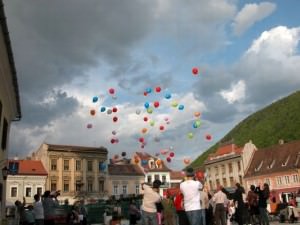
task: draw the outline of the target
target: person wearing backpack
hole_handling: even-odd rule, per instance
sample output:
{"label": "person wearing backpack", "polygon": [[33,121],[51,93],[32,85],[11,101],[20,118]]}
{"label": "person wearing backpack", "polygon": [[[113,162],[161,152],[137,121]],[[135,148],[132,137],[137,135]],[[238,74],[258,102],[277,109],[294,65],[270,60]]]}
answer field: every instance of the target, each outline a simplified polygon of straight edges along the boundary
{"label": "person wearing backpack", "polygon": [[248,207],[250,218],[250,224],[254,224],[258,223],[257,219],[257,215],[259,215],[258,202],[258,195],[259,194],[255,193],[255,186],[251,184],[250,189],[247,195],[247,200],[249,208]]}

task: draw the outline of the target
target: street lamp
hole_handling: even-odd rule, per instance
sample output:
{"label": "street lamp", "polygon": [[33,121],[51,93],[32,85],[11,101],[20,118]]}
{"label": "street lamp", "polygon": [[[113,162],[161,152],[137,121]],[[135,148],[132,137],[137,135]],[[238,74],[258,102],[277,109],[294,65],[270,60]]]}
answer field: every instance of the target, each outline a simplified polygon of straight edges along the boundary
{"label": "street lamp", "polygon": [[6,166],[2,168],[2,174],[3,180],[6,180],[9,172],[8,168]]}

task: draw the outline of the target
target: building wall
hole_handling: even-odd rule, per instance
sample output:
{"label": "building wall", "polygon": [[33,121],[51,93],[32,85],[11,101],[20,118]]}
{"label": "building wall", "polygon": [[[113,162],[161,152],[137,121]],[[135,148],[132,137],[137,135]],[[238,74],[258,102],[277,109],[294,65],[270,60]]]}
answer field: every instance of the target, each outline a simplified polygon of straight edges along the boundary
{"label": "building wall", "polygon": [[[225,187],[232,187],[238,182],[242,184],[243,186],[243,177],[244,175],[242,157],[238,157],[233,159],[215,162],[215,163],[205,165],[205,168],[207,176],[206,180],[210,190],[215,190],[217,186],[217,184],[219,184]],[[230,170],[230,165],[231,163],[232,170]]]}
{"label": "building wall", "polygon": [[166,181],[161,185],[160,190],[160,195],[162,196],[165,190],[171,187],[171,185],[170,172],[153,172],[155,171],[151,172],[150,171],[145,174],[144,182],[148,183],[148,177],[151,177],[151,184],[156,178],[154,177],[156,177],[161,181],[163,181],[162,177],[164,176],[166,177]]}
{"label": "building wall", "polygon": [[[38,194],[37,189],[37,188],[41,188],[41,193],[45,192],[45,187],[47,176],[34,176],[14,175],[16,176],[9,175],[6,182],[6,190],[7,188],[6,197],[6,206],[13,205],[16,200],[20,200],[21,202],[23,201],[23,197],[25,197],[26,203],[31,204],[35,201],[34,200],[33,198],[35,194]],[[32,191],[26,193],[26,188],[28,188]]]}
{"label": "building wall", "polygon": [[[107,187],[108,195],[110,196],[115,195],[113,196],[126,195],[130,195],[134,194],[137,195],[142,193],[141,186],[141,185],[144,181],[144,176],[122,176],[110,175],[107,180]],[[127,190],[125,193],[125,189],[123,192],[123,186],[126,186],[126,190]]]}
{"label": "building wall", "polygon": [[[105,156],[101,153],[85,153],[84,150],[81,152],[76,151],[76,152],[57,151],[47,150],[47,145],[43,144],[38,151],[34,154],[35,158],[41,160],[44,166],[48,173],[48,176],[46,184],[46,189],[51,190],[55,189],[61,191],[61,196],[60,194],[59,200],[63,201],[64,199],[68,199],[71,204],[75,197],[81,197],[85,196],[92,199],[97,199],[103,196],[107,190],[106,183],[106,179],[107,171],[101,171],[99,168],[99,163],[107,162],[107,155]],[[76,161],[80,161],[81,166],[81,170],[76,170]],[[92,162],[92,171],[88,171],[88,161]],[[56,169],[51,168],[52,164],[52,160],[56,161]],[[68,161],[69,167],[68,169],[64,168],[64,161]]]}

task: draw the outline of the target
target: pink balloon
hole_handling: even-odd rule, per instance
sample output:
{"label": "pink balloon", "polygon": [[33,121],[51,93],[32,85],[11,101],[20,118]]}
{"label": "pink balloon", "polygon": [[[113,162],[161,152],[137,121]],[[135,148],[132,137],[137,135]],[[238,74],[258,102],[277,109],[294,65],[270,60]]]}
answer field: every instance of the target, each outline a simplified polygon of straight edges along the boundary
{"label": "pink balloon", "polygon": [[111,88],[110,87],[109,92],[112,96],[115,92],[115,89],[114,88]]}

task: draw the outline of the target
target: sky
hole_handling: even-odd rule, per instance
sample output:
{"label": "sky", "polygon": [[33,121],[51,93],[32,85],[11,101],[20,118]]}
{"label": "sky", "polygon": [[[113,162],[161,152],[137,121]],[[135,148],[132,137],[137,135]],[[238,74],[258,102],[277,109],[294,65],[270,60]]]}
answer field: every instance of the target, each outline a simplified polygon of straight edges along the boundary
{"label": "sky", "polygon": [[[184,159],[193,160],[225,135],[238,123],[249,115],[279,99],[300,89],[300,57],[299,53],[300,25],[299,0],[273,1],[203,0],[133,0],[129,1],[115,0],[39,0],[4,0],[5,8],[16,67],[21,99],[22,121],[12,123],[9,147],[11,157],[17,156],[22,158],[37,150],[42,143],[98,147],[103,146],[108,149],[110,158],[125,152],[129,157],[136,151],[146,152],[153,155],[167,149],[175,154],[168,166],[173,169],[185,168]],[[152,113],[148,113],[144,103],[149,103]],[[117,107],[117,112],[107,113],[112,107]],[[198,119],[201,123],[199,127],[192,127]],[[200,118],[195,117],[194,112],[201,112]],[[158,156],[165,160],[169,153]],[[193,68],[198,68],[198,74],[193,74]],[[159,101],[159,107],[154,107],[154,101]],[[171,94],[171,99],[165,98],[166,94]],[[144,138],[144,144],[140,143],[140,137]],[[161,91],[156,93],[156,87],[160,87]],[[115,93],[108,93],[112,87]],[[98,98],[98,102],[93,102],[94,97]],[[118,118],[117,122],[113,122],[113,117]],[[101,112],[101,107],[105,107],[105,112]],[[112,139],[119,142],[111,144]],[[150,92],[144,97],[144,91]],[[94,109],[95,115],[89,113]],[[205,137],[211,135],[210,141]],[[149,118],[146,123],[144,117]]]}

